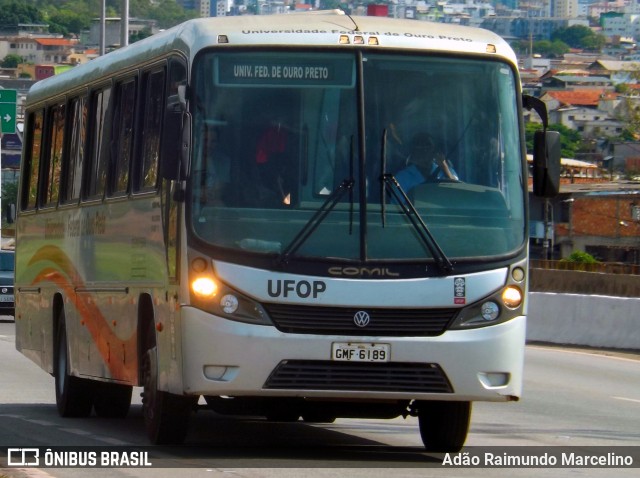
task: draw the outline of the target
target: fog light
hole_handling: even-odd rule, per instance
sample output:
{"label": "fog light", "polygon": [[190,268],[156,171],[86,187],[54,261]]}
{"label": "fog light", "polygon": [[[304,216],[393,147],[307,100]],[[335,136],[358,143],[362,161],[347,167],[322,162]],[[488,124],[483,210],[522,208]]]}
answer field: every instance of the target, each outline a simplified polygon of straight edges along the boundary
{"label": "fog light", "polygon": [[494,302],[484,302],[481,307],[481,314],[483,318],[488,321],[495,320],[499,315],[500,310],[498,305]]}
{"label": "fog light", "polygon": [[191,287],[194,294],[201,298],[209,298],[214,297],[217,291],[217,285],[211,278],[207,277],[201,277],[193,280]]}
{"label": "fog light", "polygon": [[238,298],[234,295],[230,294],[225,294],[220,301],[220,305],[224,312],[228,314],[233,314],[238,310],[239,304]]}
{"label": "fog light", "polygon": [[508,307],[513,309],[518,307],[521,305],[523,297],[522,296],[522,292],[516,287],[512,286],[508,286],[502,293],[502,299],[504,304]]}

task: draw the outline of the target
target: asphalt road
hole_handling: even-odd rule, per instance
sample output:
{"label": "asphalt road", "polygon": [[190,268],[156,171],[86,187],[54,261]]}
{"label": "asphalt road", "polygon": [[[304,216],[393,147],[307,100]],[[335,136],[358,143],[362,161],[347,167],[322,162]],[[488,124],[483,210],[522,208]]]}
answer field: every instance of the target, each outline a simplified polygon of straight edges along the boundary
{"label": "asphalt road", "polygon": [[[312,476],[317,477],[365,477],[492,476],[615,477],[640,475],[640,469],[572,468],[465,468],[443,469],[434,456],[423,453],[416,419],[374,420],[337,420],[334,424],[274,423],[256,419],[223,417],[202,409],[193,416],[186,446],[153,451],[166,469],[92,469],[89,474],[98,477],[172,477],[189,478],[193,476],[276,477]],[[588,450],[592,447],[640,452],[640,355],[597,353],[569,349],[529,346],[526,353],[524,398],[518,403],[475,403],[468,446],[477,451],[489,446],[491,452],[512,453],[515,447],[549,447],[531,450]],[[127,419],[113,420],[96,418],[62,419],[56,413],[53,379],[14,349],[14,323],[2,320],[0,330],[0,447],[55,446],[132,446],[141,449],[147,445],[141,414],[139,389],[134,389],[134,403]],[[12,477],[86,477],[88,469],[35,469],[19,470],[12,468],[0,472]],[[640,467],[640,455],[635,460]]]}

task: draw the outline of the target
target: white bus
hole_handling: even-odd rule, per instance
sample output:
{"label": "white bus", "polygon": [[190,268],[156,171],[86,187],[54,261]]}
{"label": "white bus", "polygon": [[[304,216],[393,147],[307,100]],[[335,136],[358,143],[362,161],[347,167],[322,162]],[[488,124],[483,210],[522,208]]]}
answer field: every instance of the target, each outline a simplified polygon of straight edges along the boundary
{"label": "white bus", "polygon": [[[521,395],[527,284],[527,178],[522,105],[545,114],[540,102],[521,95],[515,56],[507,44],[492,32],[449,25],[325,12],[321,14],[196,19],[35,84],[27,97],[25,138],[18,209],[16,267],[16,348],[55,377],[56,404],[60,415],[122,417],[128,413],[133,387],[142,387],[144,420],[151,443],[181,443],[186,437],[190,413],[200,405],[222,414],[256,415],[271,420],[330,422],[340,417],[385,418],[415,416],[427,450],[458,450],[467,438],[472,401],[515,401]],[[536,135],[535,192],[546,197],[557,189],[557,133],[543,131]]]}

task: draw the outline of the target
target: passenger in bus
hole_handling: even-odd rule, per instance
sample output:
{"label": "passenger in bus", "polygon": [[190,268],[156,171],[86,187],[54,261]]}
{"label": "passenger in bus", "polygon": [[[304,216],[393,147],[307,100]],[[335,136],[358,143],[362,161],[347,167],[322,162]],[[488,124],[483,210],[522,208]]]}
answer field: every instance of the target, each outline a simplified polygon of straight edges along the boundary
{"label": "passenger in bus", "polygon": [[280,205],[289,206],[291,203],[291,195],[292,187],[290,179],[292,171],[291,166],[287,164],[290,139],[290,133],[282,117],[277,116],[269,125],[260,136],[257,143],[255,157],[259,179],[262,185],[273,193],[276,197],[275,202]]}
{"label": "passenger in bus", "polygon": [[405,167],[395,174],[396,179],[405,193],[407,193],[418,185],[427,182],[435,182],[443,180],[459,181],[458,176],[450,162],[446,159],[444,154],[441,149],[437,147],[431,136],[419,136],[414,139],[413,145],[411,153],[407,158]]}
{"label": "passenger in bus", "polygon": [[218,128],[208,128],[205,132],[203,147],[203,152],[205,168],[205,173],[200,186],[202,187],[202,202],[208,205],[224,205],[224,201],[230,181],[231,158],[220,148],[220,132]]}

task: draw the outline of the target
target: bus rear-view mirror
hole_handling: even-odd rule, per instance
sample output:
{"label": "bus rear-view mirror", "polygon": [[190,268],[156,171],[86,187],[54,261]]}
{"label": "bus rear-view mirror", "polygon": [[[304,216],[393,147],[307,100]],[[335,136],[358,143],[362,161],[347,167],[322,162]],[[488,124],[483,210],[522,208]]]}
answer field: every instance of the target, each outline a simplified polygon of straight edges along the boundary
{"label": "bus rear-view mirror", "polygon": [[555,131],[537,131],[534,135],[533,174],[533,191],[536,196],[547,198],[553,197],[557,195],[559,191],[560,175],[560,159],[561,155],[560,140],[560,133]]}

